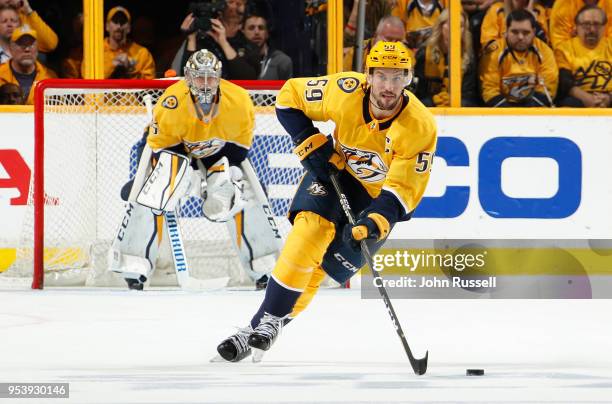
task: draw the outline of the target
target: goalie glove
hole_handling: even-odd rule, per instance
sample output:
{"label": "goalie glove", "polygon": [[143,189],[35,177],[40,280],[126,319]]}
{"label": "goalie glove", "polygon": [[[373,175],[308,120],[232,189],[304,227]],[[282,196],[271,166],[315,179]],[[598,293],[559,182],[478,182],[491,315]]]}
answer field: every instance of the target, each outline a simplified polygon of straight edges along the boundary
{"label": "goalie glove", "polygon": [[209,169],[207,173],[206,184],[203,207],[203,214],[210,220],[216,222],[224,222],[230,219],[244,208],[249,201],[247,199],[250,194],[243,179],[243,174],[239,167],[234,166],[230,166],[227,158],[223,157]]}
{"label": "goalie glove", "polygon": [[343,157],[335,151],[330,138],[320,133],[318,133],[307,138],[303,141],[294,149],[294,153],[298,156],[304,168],[316,179],[322,182],[330,182],[329,174],[331,169],[343,170],[345,166],[345,162]]}
{"label": "goalie glove", "polygon": [[343,230],[343,240],[351,245],[354,249],[358,250],[361,241],[369,239],[374,240],[381,240],[387,237],[390,231],[390,223],[385,217],[378,213],[370,213],[365,216],[363,216],[358,219],[354,225],[346,224]]}

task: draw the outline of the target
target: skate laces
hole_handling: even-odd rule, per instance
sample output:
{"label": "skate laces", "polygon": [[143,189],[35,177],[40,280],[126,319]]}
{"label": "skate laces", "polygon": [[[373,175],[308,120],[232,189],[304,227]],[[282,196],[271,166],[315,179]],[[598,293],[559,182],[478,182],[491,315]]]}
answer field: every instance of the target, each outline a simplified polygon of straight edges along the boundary
{"label": "skate laces", "polygon": [[268,338],[271,340],[275,339],[280,332],[282,328],[283,322],[283,318],[275,316],[266,312],[265,311],[263,317],[259,324],[256,328],[254,332],[255,332]]}
{"label": "skate laces", "polygon": [[254,331],[250,325],[243,328],[238,328],[238,332],[230,337],[230,341],[237,347],[239,353],[250,349],[248,342],[248,336]]}

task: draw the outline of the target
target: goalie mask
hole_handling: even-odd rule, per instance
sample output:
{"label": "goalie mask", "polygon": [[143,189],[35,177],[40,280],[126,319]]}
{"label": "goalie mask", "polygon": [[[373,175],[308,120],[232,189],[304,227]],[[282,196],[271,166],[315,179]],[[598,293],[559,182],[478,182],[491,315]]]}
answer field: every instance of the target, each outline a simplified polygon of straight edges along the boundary
{"label": "goalie mask", "polygon": [[192,94],[201,104],[212,104],[216,96],[220,81],[222,64],[214,54],[205,49],[201,49],[193,54],[188,60],[185,66],[185,78]]}

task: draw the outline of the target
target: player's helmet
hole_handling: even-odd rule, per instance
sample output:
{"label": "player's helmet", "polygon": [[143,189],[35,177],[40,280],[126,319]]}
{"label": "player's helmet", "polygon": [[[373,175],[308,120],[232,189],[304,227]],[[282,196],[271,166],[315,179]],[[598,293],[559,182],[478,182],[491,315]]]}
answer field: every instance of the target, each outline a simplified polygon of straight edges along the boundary
{"label": "player's helmet", "polygon": [[217,92],[221,75],[222,64],[216,56],[206,49],[201,49],[194,53],[188,60],[185,66],[185,78],[192,94],[197,98],[200,103],[207,104],[212,103]]}
{"label": "player's helmet", "polygon": [[366,65],[368,73],[372,74],[372,68],[391,68],[404,69],[407,75],[411,76],[412,60],[409,50],[400,42],[390,42],[378,41],[372,48],[369,53],[366,60]]}

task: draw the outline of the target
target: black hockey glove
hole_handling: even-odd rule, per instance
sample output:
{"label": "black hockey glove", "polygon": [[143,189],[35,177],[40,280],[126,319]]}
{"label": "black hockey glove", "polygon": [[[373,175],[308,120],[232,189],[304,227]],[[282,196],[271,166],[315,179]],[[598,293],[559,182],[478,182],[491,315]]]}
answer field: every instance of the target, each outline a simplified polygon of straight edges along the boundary
{"label": "black hockey glove", "polygon": [[331,139],[322,134],[318,133],[307,138],[303,141],[294,149],[294,153],[297,155],[305,169],[318,180],[322,182],[330,182],[329,176],[330,170],[334,168],[338,170],[344,169],[345,165],[344,159],[334,150]]}
{"label": "black hockey glove", "polygon": [[360,242],[367,239],[378,240],[386,238],[390,231],[390,223],[385,217],[378,213],[370,213],[366,216],[362,216],[356,221],[355,225],[347,224],[344,226],[343,233],[343,241],[351,244],[354,250],[359,250]]}

